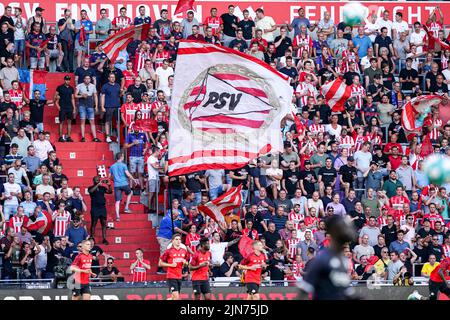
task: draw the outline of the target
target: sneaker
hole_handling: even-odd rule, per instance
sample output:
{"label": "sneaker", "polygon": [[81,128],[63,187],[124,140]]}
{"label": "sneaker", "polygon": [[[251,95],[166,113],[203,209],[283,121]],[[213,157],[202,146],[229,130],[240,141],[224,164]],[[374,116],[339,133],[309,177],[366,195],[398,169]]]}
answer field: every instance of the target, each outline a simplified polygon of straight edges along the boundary
{"label": "sneaker", "polygon": [[57,72],[63,72],[63,71],[60,66],[57,66],[56,71]]}
{"label": "sneaker", "polygon": [[82,137],[80,141],[81,142],[85,142],[86,141],[85,137]]}
{"label": "sneaker", "polygon": [[94,137],[93,142],[101,142],[100,139],[96,138],[95,139]]}
{"label": "sneaker", "polygon": [[69,142],[75,142],[71,139],[70,135],[69,137],[67,137],[66,141]]}
{"label": "sneaker", "polygon": [[124,210],[124,214],[125,213],[129,214],[132,213],[132,210],[128,209],[130,208],[125,208]]}
{"label": "sneaker", "polygon": [[116,218],[115,220],[116,222],[120,222],[120,218]]}
{"label": "sneaker", "polygon": [[155,273],[162,275],[167,273],[162,269],[162,268],[158,268],[157,272]]}
{"label": "sneaker", "polygon": [[107,245],[109,245],[109,242],[105,239],[103,239],[102,244]]}
{"label": "sneaker", "polygon": [[58,140],[58,142],[65,142],[66,140],[61,136]]}
{"label": "sneaker", "polygon": [[107,143],[111,143],[112,141],[110,137],[111,136],[107,136],[106,141]]}

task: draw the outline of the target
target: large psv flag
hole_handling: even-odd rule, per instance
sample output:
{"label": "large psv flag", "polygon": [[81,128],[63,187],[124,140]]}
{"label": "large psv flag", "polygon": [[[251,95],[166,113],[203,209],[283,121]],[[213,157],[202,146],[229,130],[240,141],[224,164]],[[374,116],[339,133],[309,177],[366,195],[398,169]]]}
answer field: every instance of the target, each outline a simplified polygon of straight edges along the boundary
{"label": "large psv flag", "polygon": [[101,46],[104,52],[108,57],[111,61],[115,61],[118,56],[120,51],[126,48],[128,44],[135,40],[140,40],[142,41],[146,39],[151,26],[149,23],[135,26],[131,26],[125,29],[123,29],[112,35],[102,42]]}
{"label": "large psv flag", "polygon": [[344,111],[344,105],[347,100],[351,97],[351,86],[347,86],[341,78],[336,79],[323,85],[321,90],[324,96],[333,112],[340,112]]}
{"label": "large psv flag", "polygon": [[292,99],[293,91],[287,82],[287,78],[260,60],[234,50],[210,44],[187,41],[180,41],[178,52],[170,117],[169,150],[169,176],[180,175],[199,170],[214,169],[236,169],[242,167],[254,158],[269,152],[282,152],[283,148],[280,126],[281,119],[287,114]]}
{"label": "large psv flag", "polygon": [[242,184],[237,187],[233,187],[225,193],[219,197],[203,205],[198,206],[198,210],[203,213],[209,216],[217,222],[225,222],[224,216],[233,210],[240,207],[242,203],[242,197],[241,192],[242,188]]}

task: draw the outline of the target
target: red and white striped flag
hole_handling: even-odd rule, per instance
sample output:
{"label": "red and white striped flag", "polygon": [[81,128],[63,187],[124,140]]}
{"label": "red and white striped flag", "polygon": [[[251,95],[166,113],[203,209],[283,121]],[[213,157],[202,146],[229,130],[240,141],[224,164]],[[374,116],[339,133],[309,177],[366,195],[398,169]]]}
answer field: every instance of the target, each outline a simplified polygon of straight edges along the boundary
{"label": "red and white striped flag", "polygon": [[241,192],[242,188],[242,184],[237,187],[233,187],[225,193],[213,200],[203,205],[198,206],[198,210],[203,213],[207,215],[217,222],[225,222],[224,216],[233,210],[240,207],[242,203],[242,197]]}
{"label": "red and white striped flag", "polygon": [[[433,31],[429,30],[427,26],[425,25],[423,25],[423,29],[426,31],[428,39],[428,49],[430,50],[434,50],[439,51],[450,50],[450,45],[439,39],[434,36]],[[440,46],[440,48],[436,48],[436,44]]]}
{"label": "red and white striped flag", "polygon": [[402,125],[405,131],[410,132],[418,132],[422,129],[422,125],[416,124],[416,115],[419,114],[424,116],[430,112],[432,106],[439,105],[443,99],[441,96],[433,95],[425,95],[414,98],[404,105],[402,113]]}
{"label": "red and white striped flag", "polygon": [[352,91],[351,86],[347,86],[341,78],[336,79],[323,85],[321,90],[324,96],[333,112],[340,112],[344,111],[344,104],[351,96]]}
{"label": "red and white striped flag", "polygon": [[227,169],[231,170],[243,167],[253,159],[269,152],[283,152],[283,143],[279,124],[290,108],[293,92],[287,81],[287,77],[281,74],[260,60],[234,50],[217,45],[181,40],[179,45],[170,116],[169,151],[169,176],[180,175],[199,170],[216,169]]}
{"label": "red and white striped flag", "polygon": [[152,25],[148,23],[135,26],[131,26],[125,29],[123,29],[112,35],[110,37],[103,41],[102,45],[101,45],[104,52],[108,57],[110,61],[114,62],[118,56],[120,51],[126,48],[128,44],[135,40],[140,40],[142,41],[146,39],[149,31]]}
{"label": "red and white striped flag", "polygon": [[176,15],[179,13],[183,13],[189,10],[193,10],[194,0],[179,0],[177,4],[177,6],[175,10],[174,15]]}

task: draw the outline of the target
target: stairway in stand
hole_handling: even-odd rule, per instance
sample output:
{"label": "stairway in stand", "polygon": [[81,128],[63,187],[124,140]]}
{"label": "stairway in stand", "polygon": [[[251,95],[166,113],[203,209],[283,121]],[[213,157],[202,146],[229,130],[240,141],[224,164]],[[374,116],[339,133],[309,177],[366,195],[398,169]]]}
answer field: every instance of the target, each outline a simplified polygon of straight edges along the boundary
{"label": "stairway in stand", "polygon": [[[135,258],[135,249],[140,248],[144,250],[144,257],[150,261],[152,267],[149,273],[148,281],[164,280],[164,276],[156,275],[159,252],[159,246],[156,238],[156,234],[148,215],[144,213],[144,206],[140,204],[132,204],[129,208],[133,211],[132,215],[123,213],[124,199],[121,209],[121,222],[115,222],[114,195],[106,195],[107,203],[108,224],[115,228],[107,230],[107,238],[109,245],[102,245],[101,227],[98,222],[94,236],[99,246],[108,254],[115,258],[115,264],[125,277],[125,281],[132,281],[129,267]],[[76,125],[72,127],[71,137],[75,142],[71,143],[67,142],[63,143],[58,142],[58,125],[55,121],[59,114],[55,106],[46,108],[44,115],[45,130],[51,132],[51,140],[56,148],[57,156],[63,166],[63,172],[69,179],[69,184],[71,188],[79,186],[88,208],[85,218],[89,233],[90,223],[90,198],[86,189],[91,185],[93,176],[97,174],[96,165],[105,165],[107,171],[114,162],[113,153],[106,142],[94,143],[92,139],[89,126],[86,126],[86,143],[77,142],[81,140],[79,117]],[[64,74],[52,73],[47,86],[47,98],[52,99],[57,85],[62,83]],[[105,135],[97,132],[97,136],[101,141],[105,141]],[[132,202],[139,202],[139,196],[133,196]]]}

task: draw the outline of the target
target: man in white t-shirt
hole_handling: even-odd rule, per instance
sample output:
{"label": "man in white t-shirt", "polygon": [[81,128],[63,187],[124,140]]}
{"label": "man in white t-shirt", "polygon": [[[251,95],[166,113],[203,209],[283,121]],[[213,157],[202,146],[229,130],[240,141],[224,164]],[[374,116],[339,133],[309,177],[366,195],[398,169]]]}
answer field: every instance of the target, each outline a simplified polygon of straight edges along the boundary
{"label": "man in white t-shirt", "polygon": [[212,243],[210,244],[211,260],[213,276],[217,277],[218,276],[219,276],[220,267],[224,262],[224,254],[227,248],[240,241],[241,236],[237,238],[230,242],[221,242],[220,239],[220,235],[217,231],[212,234]]}
{"label": "man in white t-shirt", "polygon": [[148,178],[148,208],[149,212],[156,210],[156,203],[153,207],[153,199],[155,195],[159,190],[159,161],[158,159],[160,155],[160,150],[156,147],[152,147],[152,153],[147,160]]}
{"label": "man in white t-shirt", "polygon": [[41,200],[46,192],[50,193],[51,198],[54,199],[55,197],[55,189],[50,184],[50,176],[46,174],[42,176],[42,184],[39,184],[36,188],[36,195],[38,200]]}
{"label": "man in white t-shirt", "polygon": [[377,18],[375,13],[372,13],[371,17],[369,19],[365,20],[364,31],[365,29],[365,35],[369,36],[370,40],[371,38],[372,43],[374,43],[377,35],[379,34],[381,28],[377,23]]}
{"label": "man in white t-shirt", "polygon": [[397,12],[395,17],[396,21],[392,23],[392,36],[393,36],[392,40],[399,39],[402,32],[405,32],[406,36],[408,36],[410,32],[409,30],[409,26],[407,22],[402,20],[403,15],[401,12]]}
{"label": "man in white t-shirt", "polygon": [[3,196],[4,198],[4,213],[5,221],[8,221],[16,212],[19,204],[19,200],[22,196],[21,189],[20,185],[14,182],[15,181],[15,177],[13,173],[8,173],[8,182],[3,184],[4,190]]}
{"label": "man in white t-shirt", "polygon": [[370,142],[366,142],[362,144],[362,148],[354,154],[355,164],[356,170],[357,168],[357,173],[358,181],[357,188],[360,189],[364,188],[364,173],[368,171],[370,167],[370,163],[372,160],[372,155],[370,151]]}
{"label": "man in white t-shirt", "polygon": [[263,9],[259,8],[256,11],[256,15],[257,19],[255,24],[256,28],[262,30],[263,33],[262,38],[269,42],[269,43],[274,41],[274,33],[273,33],[277,28],[277,26],[275,22],[272,17],[268,16],[265,16],[264,13]]}
{"label": "man in white t-shirt", "polygon": [[[15,178],[14,181],[15,183],[20,185],[22,190],[23,189],[28,188],[31,192],[31,186],[27,174],[25,170],[22,166],[22,161],[18,159],[16,161],[15,159],[13,166],[8,169],[8,174],[13,173]],[[28,185],[22,185],[22,179],[24,178],[27,184]]]}
{"label": "man in white t-shirt", "polygon": [[424,44],[425,44],[424,39],[426,35],[426,32],[422,29],[421,24],[420,22],[415,22],[414,25],[413,31],[410,35],[410,45],[416,45],[416,53],[422,53]]}
{"label": "man in white t-shirt", "polygon": [[169,62],[167,59],[163,60],[163,65],[157,68],[155,72],[156,78],[156,86],[157,90],[162,90],[166,91],[169,86],[169,76],[170,76],[174,74],[174,72],[173,68],[169,66]]}
{"label": "man in white t-shirt", "polygon": [[378,18],[376,22],[380,29],[381,31],[381,28],[386,27],[388,32],[388,37],[389,35],[392,39],[392,27],[393,23],[390,19],[389,21],[389,16],[390,12],[387,10],[385,10],[382,15],[382,17]]}
{"label": "man in white t-shirt", "polygon": [[50,142],[47,140],[45,138],[44,132],[40,131],[38,136],[38,140],[33,141],[33,145],[35,149],[35,155],[42,161],[46,160],[48,157],[48,152],[53,151],[55,151],[54,150]]}

